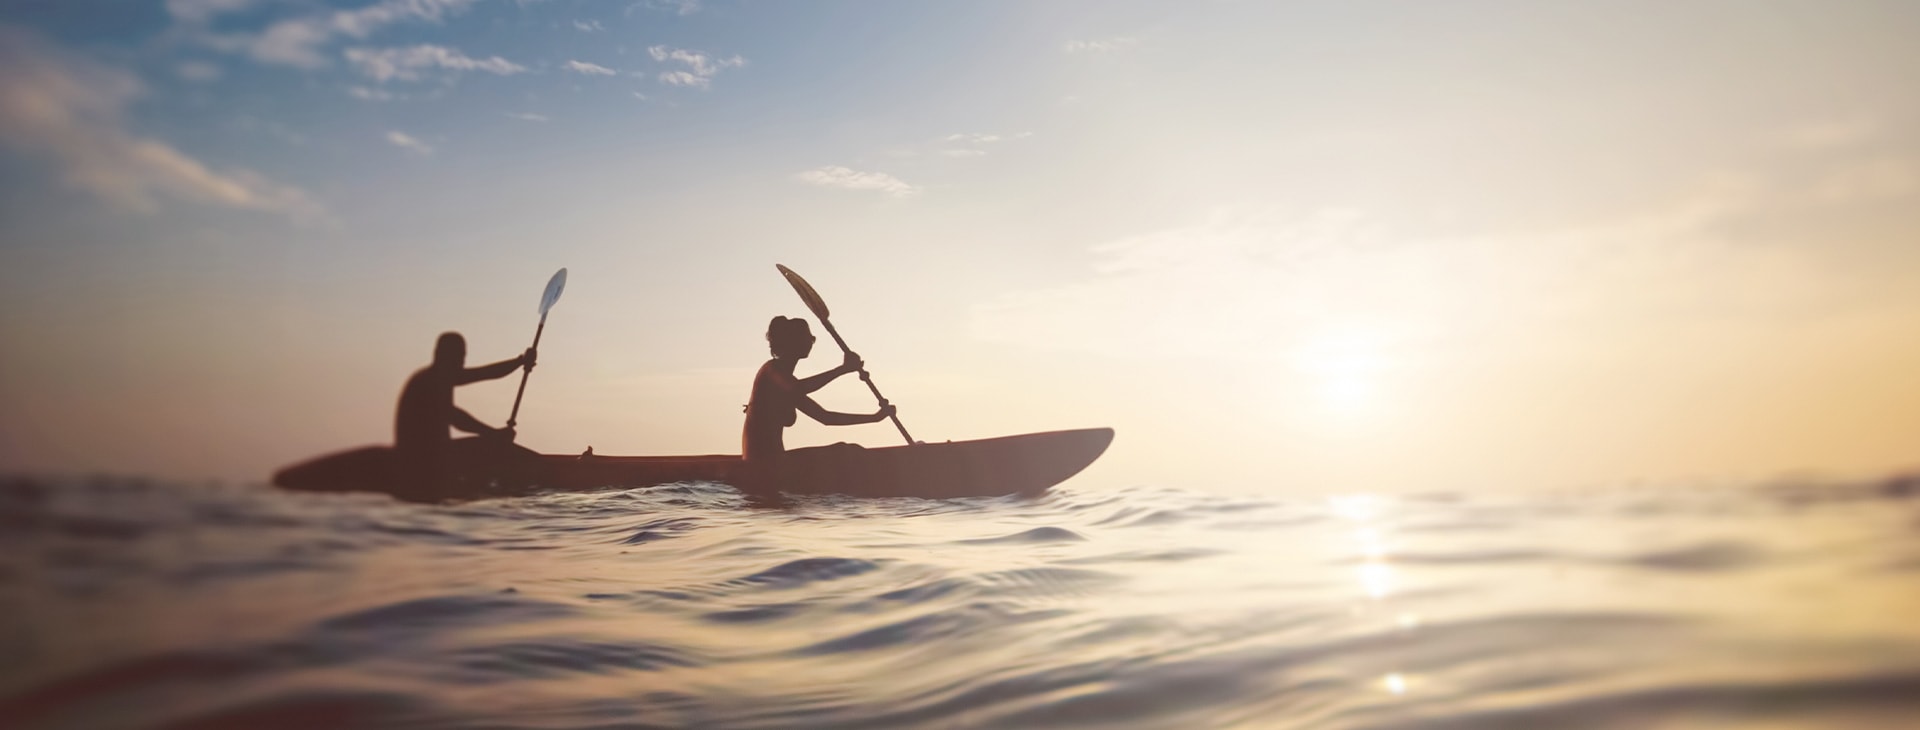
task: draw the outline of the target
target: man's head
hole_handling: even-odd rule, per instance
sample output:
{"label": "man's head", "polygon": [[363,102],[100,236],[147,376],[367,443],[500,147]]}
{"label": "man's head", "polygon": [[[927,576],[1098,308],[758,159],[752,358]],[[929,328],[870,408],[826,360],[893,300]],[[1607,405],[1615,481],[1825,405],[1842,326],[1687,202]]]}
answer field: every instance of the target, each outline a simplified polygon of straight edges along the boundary
{"label": "man's head", "polygon": [[442,369],[458,369],[463,368],[466,354],[466,344],[462,335],[457,332],[448,331],[441,334],[435,344],[433,366]]}
{"label": "man's head", "polygon": [[808,355],[815,340],[805,319],[791,318],[776,316],[770,322],[766,335],[771,353],[776,357],[804,358]]}

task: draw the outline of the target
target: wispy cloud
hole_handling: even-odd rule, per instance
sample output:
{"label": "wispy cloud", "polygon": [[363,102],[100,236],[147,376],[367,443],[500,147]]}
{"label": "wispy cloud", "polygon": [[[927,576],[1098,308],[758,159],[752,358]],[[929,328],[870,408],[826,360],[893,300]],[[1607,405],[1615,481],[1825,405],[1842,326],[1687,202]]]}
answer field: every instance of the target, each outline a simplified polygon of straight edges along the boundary
{"label": "wispy cloud", "polygon": [[[1307,214],[1277,209],[1223,209],[1195,224],[1097,244],[1089,250],[1100,260],[1080,282],[1001,297],[975,308],[976,335],[1045,349],[1089,350],[1123,357],[1198,356],[1256,360],[1307,346],[1330,326],[1376,330],[1405,346],[1462,354],[1477,349],[1525,348],[1541,332],[1589,331],[1614,325],[1643,331],[1654,323],[1732,317],[1773,326],[1784,312],[1815,312],[1848,299],[1851,284],[1809,265],[1828,244],[1820,234],[1755,246],[1749,238],[1782,208],[1826,203],[1837,221],[1847,214],[1837,203],[1877,200],[1916,193],[1910,168],[1888,164],[1853,170],[1857,176],[1831,190],[1779,188],[1750,175],[1709,176],[1694,190],[1631,215],[1584,221],[1570,220],[1533,229],[1425,230],[1360,210],[1331,208]],[[1160,344],[1152,354],[1124,345],[1143,338]],[[1142,297],[1143,292],[1183,292],[1181,297]]]}
{"label": "wispy cloud", "polygon": [[247,52],[257,60],[314,69],[326,65],[327,60],[321,51],[325,45],[340,36],[363,39],[379,28],[403,21],[438,22],[471,6],[478,0],[384,0],[363,7],[284,20],[270,26],[247,44]]}
{"label": "wispy cloud", "polygon": [[301,219],[325,218],[323,208],[305,192],[242,169],[216,170],[164,142],[132,134],[125,128],[124,109],[143,89],[131,74],[70,56],[37,37],[0,26],[0,146],[54,163],[65,184],[127,209],[145,211],[156,210],[158,198],[281,213]]}
{"label": "wispy cloud", "polygon": [[725,69],[741,67],[747,64],[747,60],[737,54],[726,58],[716,58],[702,52],[657,45],[648,48],[649,55],[656,61],[683,64],[686,69],[661,72],[658,76],[659,81],[668,85],[692,87],[705,89],[710,87],[712,78]]}
{"label": "wispy cloud", "polygon": [[1862,161],[1842,166],[1829,173],[1815,185],[1813,194],[1819,201],[1830,203],[1856,203],[1900,199],[1920,190],[1920,177],[1906,160],[1889,158]]}
{"label": "wispy cloud", "polygon": [[628,6],[627,11],[630,15],[635,9],[643,9],[670,12],[679,16],[688,16],[699,12],[703,5],[701,0],[642,0]]}
{"label": "wispy cloud", "polygon": [[418,45],[413,47],[380,49],[354,48],[346,50],[345,57],[363,74],[380,82],[392,80],[418,80],[424,70],[433,69],[453,71],[481,71],[501,75],[507,75],[524,72],[526,68],[498,56],[481,59],[472,58],[457,50],[435,45]]}
{"label": "wispy cloud", "polygon": [[604,75],[608,76],[617,75],[617,71],[613,69],[592,63],[575,60],[569,60],[563,66],[566,70],[584,75]]}
{"label": "wispy cloud", "polygon": [[700,88],[710,88],[710,80],[685,71],[671,71],[658,74],[658,80],[664,84],[676,86],[684,86]]}
{"label": "wispy cloud", "polygon": [[996,134],[975,133],[965,134],[957,133],[946,136],[943,141],[950,142],[957,142],[975,144],[986,144],[1001,141],[1002,137]]}
{"label": "wispy cloud", "polygon": [[378,101],[382,102],[405,98],[404,95],[399,95],[385,90],[354,85],[347,87],[347,93],[357,99],[365,101]]}
{"label": "wispy cloud", "polygon": [[218,15],[244,10],[255,2],[252,0],[166,0],[165,6],[169,14],[177,20],[193,23],[203,23]]}
{"label": "wispy cloud", "polygon": [[843,166],[825,166],[799,173],[794,178],[808,184],[854,190],[869,190],[878,191],[895,198],[912,197],[920,192],[918,188],[886,173],[857,171]]}
{"label": "wispy cloud", "polygon": [[1780,135],[1782,142],[1788,147],[1811,150],[1831,149],[1856,145],[1869,139],[1879,132],[1881,126],[1876,119],[1866,116],[1853,116],[1829,119],[1789,129]]}
{"label": "wispy cloud", "polygon": [[223,76],[221,68],[214,64],[202,61],[183,61],[175,66],[175,73],[181,78],[189,81],[206,82],[217,80]]}
{"label": "wispy cloud", "polygon": [[514,119],[535,122],[548,122],[550,118],[541,114],[520,112],[509,112],[504,115]]}
{"label": "wispy cloud", "polygon": [[1023,132],[1010,136],[991,133],[958,133],[947,135],[939,140],[940,147],[933,152],[942,156],[960,158],[985,156],[987,152],[986,147],[1009,140],[1023,139],[1032,136],[1032,132]]}
{"label": "wispy cloud", "polygon": [[575,20],[571,22],[575,28],[583,32],[596,32],[606,30],[599,20],[593,20],[587,21]]}
{"label": "wispy cloud", "polygon": [[386,140],[393,145],[424,156],[432,154],[434,150],[431,146],[401,131],[393,130],[386,133]]}
{"label": "wispy cloud", "polygon": [[1100,40],[1087,41],[1079,40],[1071,40],[1065,43],[1064,50],[1069,53],[1108,53],[1123,50],[1137,45],[1137,39],[1123,36]]}
{"label": "wispy cloud", "polygon": [[231,125],[233,129],[252,134],[262,134],[276,138],[296,147],[306,145],[308,141],[307,136],[280,123],[248,115],[242,115],[234,120]]}

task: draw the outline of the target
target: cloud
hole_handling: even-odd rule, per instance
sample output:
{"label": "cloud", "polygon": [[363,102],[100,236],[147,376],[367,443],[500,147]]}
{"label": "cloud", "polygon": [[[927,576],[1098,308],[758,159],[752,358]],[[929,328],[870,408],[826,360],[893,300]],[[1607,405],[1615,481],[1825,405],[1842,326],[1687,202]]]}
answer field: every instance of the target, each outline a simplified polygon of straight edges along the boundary
{"label": "cloud", "polygon": [[1810,150],[1832,149],[1853,146],[1870,139],[1880,131],[1880,125],[1877,120],[1866,116],[1855,116],[1821,121],[1786,130],[1780,138],[1787,147]]}
{"label": "cloud", "polygon": [[382,27],[405,21],[441,22],[444,18],[463,11],[478,0],[385,0],[359,8],[313,15],[277,22],[246,44],[248,53],[257,60],[314,69],[328,62],[320,49],[339,35],[362,40]]}
{"label": "cloud", "polygon": [[526,121],[539,122],[546,122],[550,120],[549,117],[535,113],[513,112],[509,112],[504,115],[510,118]]}
{"label": "cloud", "polygon": [[232,122],[232,127],[237,130],[249,133],[270,135],[294,146],[303,146],[307,144],[308,140],[307,136],[290,128],[283,124],[258,118],[251,115],[241,115]]}
{"label": "cloud", "polygon": [[648,48],[649,55],[656,61],[684,64],[687,69],[661,72],[657,78],[664,84],[706,89],[710,87],[711,79],[725,69],[741,67],[747,64],[747,60],[738,55],[718,60],[702,52],[657,45]]}
{"label": "cloud", "polygon": [[626,9],[629,14],[636,9],[644,9],[670,12],[683,17],[698,13],[702,8],[702,0],[642,0],[631,5]]}
{"label": "cloud", "polygon": [[435,45],[418,45],[413,47],[380,49],[352,48],[345,51],[345,57],[365,75],[383,83],[390,80],[418,80],[425,69],[460,71],[476,70],[501,75],[509,75],[526,71],[526,68],[497,56],[480,59],[470,57],[457,50]]}
{"label": "cloud", "polygon": [[218,15],[230,13],[242,10],[253,4],[253,0],[166,0],[165,6],[169,14],[177,20],[192,23],[203,23]]}
{"label": "cloud", "polygon": [[875,190],[895,198],[911,197],[920,193],[918,188],[885,173],[856,171],[842,166],[825,166],[796,174],[796,179],[807,184],[853,190]]}
{"label": "cloud", "polygon": [[189,81],[202,82],[214,81],[222,77],[223,73],[220,67],[214,64],[202,61],[183,61],[175,66],[175,72],[181,78]]}
{"label": "cloud", "polygon": [[1064,46],[1064,50],[1069,53],[1108,53],[1123,50],[1137,45],[1137,39],[1122,36],[1103,40],[1088,41],[1070,40]]}
{"label": "cloud", "polygon": [[1889,158],[1857,162],[1840,167],[1823,178],[1814,188],[1813,196],[1823,202],[1837,204],[1882,201],[1902,198],[1920,189],[1920,177],[1905,160]]}
{"label": "cloud", "polygon": [[331,35],[324,26],[312,23],[288,21],[270,27],[261,35],[247,43],[247,52],[256,60],[308,68],[318,68],[327,64],[326,58],[320,54],[318,47],[327,41]]}
{"label": "cloud", "polygon": [[1575,221],[1540,228],[1437,233],[1396,224],[1362,210],[1334,208],[1305,212],[1264,209],[1223,209],[1194,224],[1103,242],[1089,248],[1094,266],[1076,282],[997,297],[974,307],[972,332],[981,338],[1041,349],[1093,352],[1119,358],[1191,357],[1249,362],[1291,359],[1333,333],[1364,333],[1396,349],[1418,349],[1440,357],[1530,348],[1529,337],[1542,332],[1637,332],[1657,326],[1733,321],[1764,327],[1784,316],[1815,316],[1854,289],[1843,277],[1824,277],[1809,262],[1821,255],[1824,245],[1753,245],[1749,232],[1784,203],[1755,177],[1717,176],[1685,195],[1635,214],[1605,220]]}
{"label": "cloud", "polygon": [[969,158],[985,156],[988,152],[987,147],[1015,140],[1022,140],[1033,136],[1033,132],[1022,132],[1012,135],[1006,135],[995,133],[953,133],[932,141],[931,149],[924,151],[905,150],[895,152],[896,155],[910,157],[926,154],[952,158]]}
{"label": "cloud", "polygon": [[700,88],[710,88],[710,80],[685,71],[671,71],[658,74],[658,80],[664,84],[676,86],[684,86]]}
{"label": "cloud", "polygon": [[250,171],[234,169],[218,171],[159,140],[137,136],[125,129],[124,108],[143,91],[133,75],[71,56],[25,32],[0,26],[0,147],[52,162],[65,184],[123,208],[140,211],[154,211],[162,198],[234,208],[278,212],[302,219],[324,218],[322,206],[298,188],[279,184]]}
{"label": "cloud", "polygon": [[597,20],[585,21],[575,20],[571,22],[575,28],[583,32],[596,32],[605,30],[604,26]]}
{"label": "cloud", "polygon": [[604,75],[608,76],[617,75],[618,72],[613,69],[591,63],[574,60],[569,60],[563,66],[566,70],[585,75]]}
{"label": "cloud", "polygon": [[421,155],[429,155],[433,153],[433,148],[425,143],[401,131],[393,130],[386,133],[386,140],[393,145]]}
{"label": "cloud", "polygon": [[405,98],[404,95],[398,95],[381,89],[377,89],[355,85],[347,87],[347,93],[355,98],[365,101],[388,101]]}
{"label": "cloud", "polygon": [[989,133],[957,133],[948,135],[938,141],[946,146],[935,150],[935,154],[943,156],[957,158],[977,157],[986,155],[985,146],[1002,142],[1009,139],[1023,139],[1031,136],[1031,132],[1024,132],[1010,137]]}
{"label": "cloud", "polygon": [[962,142],[976,144],[986,144],[1001,141],[1002,138],[996,134],[990,134],[974,133],[972,134],[951,134],[944,138],[945,142]]}

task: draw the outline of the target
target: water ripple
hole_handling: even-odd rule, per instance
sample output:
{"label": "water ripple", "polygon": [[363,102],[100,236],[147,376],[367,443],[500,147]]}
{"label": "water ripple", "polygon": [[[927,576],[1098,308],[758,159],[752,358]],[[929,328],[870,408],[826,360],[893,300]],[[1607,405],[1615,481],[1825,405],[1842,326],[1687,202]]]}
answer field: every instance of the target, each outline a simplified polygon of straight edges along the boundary
{"label": "water ripple", "polygon": [[1915,500],[1900,487],[1871,484],[1545,494],[1442,494],[1370,498],[1219,497],[1187,489],[1058,490],[1042,498],[951,500],[812,498],[755,506],[724,485],[691,484],[443,505],[129,479],[0,480],[0,726],[57,729],[300,727],[540,728],[1257,727],[1369,730],[1407,728],[1898,727],[1920,713],[1920,624],[1914,623]]}
{"label": "water ripple", "polygon": [[997,545],[1002,544],[1038,544],[1062,542],[1083,542],[1087,538],[1069,529],[1052,526],[1041,526],[1017,533],[998,537],[966,539],[957,542],[964,544]]}

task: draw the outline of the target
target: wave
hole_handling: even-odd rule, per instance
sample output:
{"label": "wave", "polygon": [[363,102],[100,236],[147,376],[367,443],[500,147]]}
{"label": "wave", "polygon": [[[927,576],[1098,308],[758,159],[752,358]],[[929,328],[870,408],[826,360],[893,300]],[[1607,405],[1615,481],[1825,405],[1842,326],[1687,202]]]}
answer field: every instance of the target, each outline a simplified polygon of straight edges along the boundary
{"label": "wave", "polygon": [[1525,495],[1444,493],[1352,500],[1222,497],[1197,489],[1058,490],[1038,500],[807,500],[753,507],[723,485],[697,484],[428,506],[365,498],[139,480],[0,480],[0,615],[13,617],[0,645],[0,726],[31,728],[450,727],[528,728],[1261,727],[1337,729],[1734,727],[1765,722],[1813,728],[1883,727],[1920,713],[1920,631],[1911,620],[1920,502],[1879,484]]}

